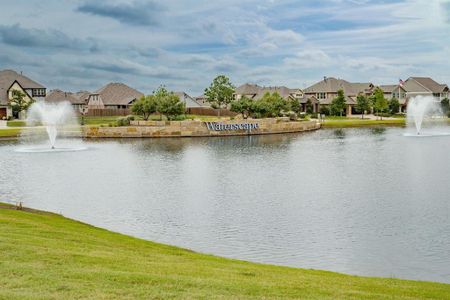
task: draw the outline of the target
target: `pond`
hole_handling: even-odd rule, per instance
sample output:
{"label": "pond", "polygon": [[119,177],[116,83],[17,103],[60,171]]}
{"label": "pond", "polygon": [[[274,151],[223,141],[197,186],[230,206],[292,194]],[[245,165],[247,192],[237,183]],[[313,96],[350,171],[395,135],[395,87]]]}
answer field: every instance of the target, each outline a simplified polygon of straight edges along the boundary
{"label": "pond", "polygon": [[441,136],[420,138],[403,136],[404,128],[365,128],[361,129],[326,129],[300,134],[214,138],[91,140],[82,141],[87,151],[47,153],[23,153],[15,151],[23,146],[19,142],[7,141],[0,142],[0,202],[22,201],[25,206],[61,213],[65,216],[125,234],[226,257],[296,267],[328,270],[352,274],[450,282],[450,136]]}

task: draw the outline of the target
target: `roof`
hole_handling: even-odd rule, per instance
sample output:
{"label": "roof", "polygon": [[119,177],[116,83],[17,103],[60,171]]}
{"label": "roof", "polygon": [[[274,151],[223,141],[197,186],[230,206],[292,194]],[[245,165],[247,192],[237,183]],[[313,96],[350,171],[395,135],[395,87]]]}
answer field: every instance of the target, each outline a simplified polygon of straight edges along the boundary
{"label": "roof", "polygon": [[379,87],[386,93],[391,93],[399,86],[397,85],[380,85]]}
{"label": "roof", "polygon": [[[445,84],[440,84],[433,80],[432,78],[428,77],[410,77],[405,82],[405,86],[408,92],[419,92],[425,91],[435,93],[439,93],[443,92],[447,87],[448,90],[448,86]],[[408,86],[408,82],[412,83],[411,82],[411,81],[414,81],[420,86],[409,84]],[[409,85],[411,86],[411,91],[409,90],[408,89]]]}
{"label": "roof", "polygon": [[85,91],[81,92],[73,93],[69,92],[65,92],[61,90],[57,89],[50,91],[45,98],[45,101],[54,103],[57,102],[68,101],[72,104],[85,104],[86,96],[90,93]]}
{"label": "roof", "polygon": [[278,93],[282,97],[286,99],[292,96],[300,89],[291,89],[284,86],[262,87],[258,85],[246,83],[242,85],[235,90],[235,94],[239,95],[243,95],[247,96],[252,99],[257,100],[261,99],[266,93]]}
{"label": "roof", "polygon": [[144,96],[144,94],[122,83],[110,83],[90,94],[96,94],[100,95],[104,105],[128,105],[134,100]]}
{"label": "roof", "polygon": [[321,92],[330,93],[337,93],[338,90],[342,89],[345,95],[356,95],[362,92],[370,91],[373,87],[373,84],[368,82],[366,83],[351,83],[345,80],[341,79],[337,79],[333,77],[325,77],[323,80],[309,87],[304,90],[305,93],[317,93]]}
{"label": "roof", "polygon": [[174,94],[178,96],[182,102],[184,102],[186,106],[186,108],[195,107],[199,107],[203,106],[192,97],[186,93],[184,92],[174,92]]}
{"label": "roof", "polygon": [[0,73],[0,104],[7,104],[8,102],[7,91],[16,80],[22,87],[24,89],[45,88],[44,86],[38,83],[23,75],[18,73],[13,70],[2,70]]}

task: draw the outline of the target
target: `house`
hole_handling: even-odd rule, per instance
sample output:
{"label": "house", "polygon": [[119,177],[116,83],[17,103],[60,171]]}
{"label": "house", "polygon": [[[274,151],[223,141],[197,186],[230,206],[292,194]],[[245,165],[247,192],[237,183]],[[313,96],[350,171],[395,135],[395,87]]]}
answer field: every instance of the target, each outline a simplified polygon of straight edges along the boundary
{"label": "house", "polygon": [[[12,99],[14,91],[19,91],[25,94],[25,100],[30,100],[32,99],[36,101],[43,100],[46,95],[46,88],[42,85],[34,81],[27,77],[12,70],[2,70],[0,73],[0,119],[6,119],[14,116],[9,104],[10,99]],[[18,115],[13,117],[19,117]]]}
{"label": "house", "polygon": [[234,99],[238,100],[244,96],[253,100],[260,100],[267,93],[273,94],[274,93],[278,93],[283,99],[287,100],[291,100],[298,99],[302,107],[302,111],[306,111],[306,104],[307,100],[304,96],[304,92],[298,88],[294,89],[288,88],[284,86],[280,86],[266,87],[255,84],[246,83],[238,87],[235,91],[234,95]]}
{"label": "house", "polygon": [[430,77],[410,77],[405,81],[400,81],[400,83],[396,85],[381,85],[380,88],[383,89],[386,98],[390,100],[390,99],[395,98],[399,100],[400,104],[400,112],[406,112],[406,107],[409,99],[416,96],[432,96],[440,101],[444,99],[449,97],[449,88],[446,84],[442,84],[438,83]]}
{"label": "house", "polygon": [[134,101],[145,95],[144,94],[122,83],[110,83],[94,92],[89,94],[86,99],[87,103],[88,109],[103,109],[107,108],[120,109],[125,109],[130,108]]}
{"label": "house", "polygon": [[184,103],[186,108],[202,107],[203,105],[196,101],[196,99],[195,99],[184,92],[177,92],[173,93],[176,94],[180,99],[180,101]]}
{"label": "house", "polygon": [[51,103],[55,103],[65,101],[67,101],[71,103],[75,111],[81,111],[87,104],[87,99],[90,93],[90,92],[85,91],[81,91],[76,93],[69,92],[65,92],[61,90],[57,89],[50,91],[45,98],[45,101]]}
{"label": "house", "polygon": [[349,115],[356,113],[355,105],[357,96],[361,94],[368,96],[371,95],[375,87],[372,83],[352,83],[342,79],[338,79],[331,77],[325,77],[322,81],[318,82],[304,90],[305,98],[309,99],[313,104],[318,103],[314,105],[315,112],[319,110],[320,106],[328,106],[337,95],[339,90],[343,89],[346,101],[347,106],[346,110],[346,114]]}
{"label": "house", "polygon": [[256,84],[252,84],[246,83],[236,88],[234,95],[234,99],[238,100],[243,96],[247,97],[254,100],[258,100],[262,98],[267,92],[271,94],[276,92],[282,97],[287,100],[299,99],[303,99],[304,95],[302,89],[291,89],[284,86],[262,87]]}

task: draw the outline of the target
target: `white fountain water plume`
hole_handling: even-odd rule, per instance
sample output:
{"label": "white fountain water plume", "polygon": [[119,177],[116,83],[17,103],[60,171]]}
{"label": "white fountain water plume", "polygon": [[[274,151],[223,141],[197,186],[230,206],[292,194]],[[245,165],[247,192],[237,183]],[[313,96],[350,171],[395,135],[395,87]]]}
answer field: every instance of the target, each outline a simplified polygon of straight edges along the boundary
{"label": "white fountain water plume", "polygon": [[417,96],[410,99],[408,103],[407,110],[407,117],[408,125],[414,124],[415,129],[418,136],[422,133],[422,128],[425,120],[431,120],[442,117],[442,111],[440,102],[435,97],[429,96]]}
{"label": "white fountain water plume", "polygon": [[42,152],[50,149],[61,151],[71,151],[80,150],[80,146],[65,148],[60,147],[56,148],[56,145],[58,136],[71,136],[80,137],[80,127],[78,123],[77,117],[70,103],[66,101],[51,103],[40,101],[32,104],[27,112],[27,117],[26,121],[28,129],[25,132],[24,136],[28,138],[27,141],[31,139],[36,140],[43,138],[42,133],[42,127],[45,127],[45,140],[50,144],[50,148],[33,148],[19,149],[20,152]]}

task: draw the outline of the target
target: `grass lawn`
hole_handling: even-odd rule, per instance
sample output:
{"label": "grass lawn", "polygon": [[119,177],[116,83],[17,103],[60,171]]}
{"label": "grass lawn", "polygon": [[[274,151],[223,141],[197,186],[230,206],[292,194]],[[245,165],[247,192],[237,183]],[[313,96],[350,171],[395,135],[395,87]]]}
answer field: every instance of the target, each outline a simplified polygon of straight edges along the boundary
{"label": "grass lawn", "polygon": [[22,127],[27,126],[26,121],[20,120],[9,120],[11,121],[7,121],[7,126],[10,127]]}
{"label": "grass lawn", "polygon": [[191,251],[138,239],[97,228],[53,214],[30,210],[21,211],[13,210],[11,206],[0,204],[0,299],[68,299],[75,298],[104,299],[168,299],[172,298],[195,299],[215,299],[220,298],[249,299],[278,299],[282,298],[303,299],[450,299],[450,285],[436,283],[377,278],[368,278],[345,275],[329,272],[298,269],[251,263],[195,253]]}
{"label": "grass lawn", "polygon": [[388,125],[391,126],[402,126],[406,125],[406,120],[403,118],[376,120],[350,118],[340,119],[330,119],[326,118],[324,123],[322,123],[322,127],[325,128],[349,127],[377,126],[378,125],[386,126]]}
{"label": "grass lawn", "polygon": [[20,135],[21,129],[19,128],[8,128],[4,129],[0,129],[0,137],[18,137],[16,136]]}

